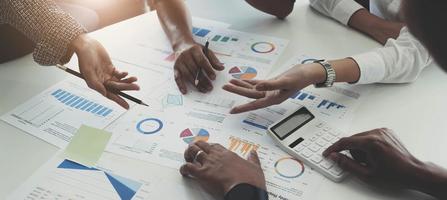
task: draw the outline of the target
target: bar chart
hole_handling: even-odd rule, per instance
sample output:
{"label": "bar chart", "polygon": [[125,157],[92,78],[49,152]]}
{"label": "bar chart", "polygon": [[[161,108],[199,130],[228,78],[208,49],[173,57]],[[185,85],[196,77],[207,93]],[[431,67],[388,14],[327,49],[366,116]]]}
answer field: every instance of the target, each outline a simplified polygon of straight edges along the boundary
{"label": "bar chart", "polygon": [[114,111],[113,110],[113,109],[107,107],[99,104],[77,95],[61,89],[57,89],[57,90],[50,94],[61,103],[72,108],[87,112],[94,114],[98,116],[106,117],[107,116]]}
{"label": "bar chart", "polygon": [[319,109],[323,109],[327,110],[332,109],[343,109],[347,107],[345,106],[327,99],[322,98],[316,95],[309,92],[302,91],[298,91],[298,92],[294,94],[289,98],[292,99],[293,99],[305,102],[303,101],[305,101],[309,102],[317,108]]}
{"label": "bar chart", "polygon": [[196,36],[200,37],[204,37],[208,35],[211,31],[210,30],[196,27],[193,27],[192,29],[192,33]]}
{"label": "bar chart", "polygon": [[14,125],[21,129],[58,147],[64,148],[68,143],[81,125],[85,125],[101,129],[104,128],[118,117],[126,111],[97,93],[88,88],[84,83],[79,80],[75,80],[67,79],[49,88],[1,117],[3,121]]}
{"label": "bar chart", "polygon": [[229,138],[229,142],[228,149],[236,153],[244,158],[246,158],[247,157],[249,152],[254,151],[255,151],[261,146],[258,144],[256,144],[247,140],[242,139],[237,137],[231,136]]}

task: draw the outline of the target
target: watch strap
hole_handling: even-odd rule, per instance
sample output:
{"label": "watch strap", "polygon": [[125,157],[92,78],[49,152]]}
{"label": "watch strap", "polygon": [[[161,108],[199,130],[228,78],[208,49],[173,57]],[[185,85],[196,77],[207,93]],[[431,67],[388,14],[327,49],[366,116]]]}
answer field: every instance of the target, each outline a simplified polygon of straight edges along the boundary
{"label": "watch strap", "polygon": [[336,79],[336,75],[335,71],[330,63],[325,60],[317,60],[313,62],[322,65],[325,70],[326,74],[326,78],[324,82],[315,84],[315,87],[319,88],[326,87],[332,87]]}

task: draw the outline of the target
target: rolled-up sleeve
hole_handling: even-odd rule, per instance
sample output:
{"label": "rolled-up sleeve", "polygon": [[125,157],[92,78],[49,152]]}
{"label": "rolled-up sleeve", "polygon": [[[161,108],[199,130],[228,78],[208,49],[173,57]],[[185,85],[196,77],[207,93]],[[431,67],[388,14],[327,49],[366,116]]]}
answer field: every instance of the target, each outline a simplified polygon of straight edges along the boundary
{"label": "rolled-up sleeve", "polygon": [[311,7],[312,7],[319,12],[329,17],[333,18],[343,24],[348,25],[348,23],[352,15],[357,11],[363,8],[362,6],[353,0],[309,0],[310,2]]}
{"label": "rolled-up sleeve", "polygon": [[403,83],[415,81],[419,75],[426,67],[431,65],[433,61],[429,53],[419,41],[412,35],[410,33],[407,27],[404,27],[401,31],[399,37],[396,39],[389,39],[384,47],[365,53],[353,56],[352,57],[358,64],[361,72],[361,76],[357,84],[382,83]]}
{"label": "rolled-up sleeve", "polygon": [[70,49],[70,43],[79,35],[86,32],[85,28],[83,27],[72,17],[59,8],[53,1],[47,0],[35,0],[31,1],[27,0],[0,0],[1,21],[10,25],[20,31],[35,43],[36,47],[33,53],[34,60],[41,65],[53,65],[68,62],[73,53]]}

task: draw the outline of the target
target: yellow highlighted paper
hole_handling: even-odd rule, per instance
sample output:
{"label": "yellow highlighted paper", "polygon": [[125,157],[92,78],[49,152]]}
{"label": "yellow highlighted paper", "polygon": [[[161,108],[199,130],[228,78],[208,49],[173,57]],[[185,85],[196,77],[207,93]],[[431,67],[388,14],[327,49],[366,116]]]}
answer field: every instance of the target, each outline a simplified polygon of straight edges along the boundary
{"label": "yellow highlighted paper", "polygon": [[78,130],[65,150],[65,154],[68,159],[88,167],[91,167],[95,165],[101,156],[111,136],[109,132],[91,127],[82,125]]}

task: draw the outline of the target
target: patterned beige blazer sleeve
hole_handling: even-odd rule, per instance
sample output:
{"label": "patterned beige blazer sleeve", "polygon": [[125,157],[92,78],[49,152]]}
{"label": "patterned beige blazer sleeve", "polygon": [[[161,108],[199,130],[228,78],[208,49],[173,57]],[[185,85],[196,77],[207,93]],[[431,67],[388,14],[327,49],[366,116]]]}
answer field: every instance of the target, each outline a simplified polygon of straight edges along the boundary
{"label": "patterned beige blazer sleeve", "polygon": [[48,65],[63,64],[69,61],[73,53],[69,46],[70,46],[71,41],[81,34],[86,32],[85,28],[83,27],[72,17],[59,8],[53,1],[49,0],[0,0],[0,23],[5,23],[10,25],[20,31],[35,43],[36,45],[33,55],[35,61],[42,65]]}

